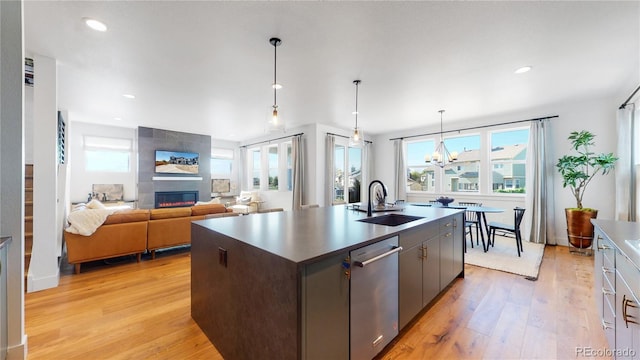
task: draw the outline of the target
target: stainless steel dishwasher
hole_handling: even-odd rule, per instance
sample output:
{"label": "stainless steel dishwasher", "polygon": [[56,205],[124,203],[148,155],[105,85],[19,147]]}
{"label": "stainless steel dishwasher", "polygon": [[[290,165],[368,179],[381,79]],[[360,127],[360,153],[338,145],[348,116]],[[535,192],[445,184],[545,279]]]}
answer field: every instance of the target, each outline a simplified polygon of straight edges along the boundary
{"label": "stainless steel dishwasher", "polygon": [[350,256],[352,261],[350,287],[350,360],[371,359],[383,349],[398,333],[398,252],[402,250],[398,245],[398,237],[396,236],[350,252]]}

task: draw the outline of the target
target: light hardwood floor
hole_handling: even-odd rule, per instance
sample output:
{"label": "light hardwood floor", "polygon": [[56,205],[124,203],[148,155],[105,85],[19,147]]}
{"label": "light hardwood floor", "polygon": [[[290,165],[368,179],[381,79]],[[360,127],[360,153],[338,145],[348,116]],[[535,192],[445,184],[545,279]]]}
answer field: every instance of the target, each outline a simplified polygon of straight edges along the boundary
{"label": "light hardwood floor", "polygon": [[[606,342],[595,309],[592,287],[593,258],[569,254],[568,247],[546,247],[538,281],[529,281],[520,276],[466,265],[466,278],[458,280],[425,312],[380,355],[379,359],[446,359],[468,358],[509,359],[523,358],[559,359],[576,358],[576,347],[604,349]],[[111,265],[100,262],[84,265],[82,274],[74,275],[72,267],[64,266],[59,287],[25,295],[26,332],[28,336],[28,359],[218,359],[222,358],[190,316],[190,254],[187,249],[177,252],[160,253],[155,260],[145,260],[137,264],[134,259],[122,259]]]}

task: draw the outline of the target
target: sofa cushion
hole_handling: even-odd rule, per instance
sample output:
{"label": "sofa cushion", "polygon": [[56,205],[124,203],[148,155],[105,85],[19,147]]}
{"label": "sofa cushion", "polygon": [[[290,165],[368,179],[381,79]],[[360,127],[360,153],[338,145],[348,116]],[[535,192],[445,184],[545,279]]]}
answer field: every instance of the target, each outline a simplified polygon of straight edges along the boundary
{"label": "sofa cushion", "polygon": [[108,216],[105,221],[104,225],[132,222],[143,221],[148,221],[150,217],[149,214],[149,210],[145,209],[133,209],[129,210],[120,210]]}
{"label": "sofa cushion", "polygon": [[150,212],[150,220],[171,218],[180,217],[187,217],[191,216],[191,207],[179,207],[177,208],[173,208],[151,209]]}
{"label": "sofa cushion", "polygon": [[191,215],[194,216],[203,215],[226,212],[227,210],[224,205],[220,204],[209,204],[205,205],[196,205],[191,207]]}

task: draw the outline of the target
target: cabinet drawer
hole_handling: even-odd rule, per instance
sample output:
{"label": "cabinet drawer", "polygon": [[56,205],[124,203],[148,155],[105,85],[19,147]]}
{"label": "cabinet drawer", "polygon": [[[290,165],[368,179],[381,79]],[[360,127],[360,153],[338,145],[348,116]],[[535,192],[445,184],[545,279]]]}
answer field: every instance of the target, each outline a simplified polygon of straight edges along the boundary
{"label": "cabinet drawer", "polygon": [[616,270],[613,268],[608,268],[603,266],[601,269],[602,273],[602,277],[603,279],[602,283],[603,293],[605,290],[607,291],[615,293],[615,288],[616,282],[615,283],[616,275]]}
{"label": "cabinet drawer", "polygon": [[447,232],[451,232],[454,227],[454,219],[453,215],[448,217],[440,220],[440,234],[446,234]]}
{"label": "cabinet drawer", "polygon": [[616,255],[616,270],[621,278],[624,280],[632,292],[633,296],[638,297],[640,294],[640,272],[630,260],[625,256],[621,253],[619,251]]}
{"label": "cabinet drawer", "polygon": [[603,266],[610,268],[615,268],[615,259],[616,251],[614,246],[612,242],[607,237],[602,235],[601,233],[596,233],[596,248],[597,252],[603,259]]}

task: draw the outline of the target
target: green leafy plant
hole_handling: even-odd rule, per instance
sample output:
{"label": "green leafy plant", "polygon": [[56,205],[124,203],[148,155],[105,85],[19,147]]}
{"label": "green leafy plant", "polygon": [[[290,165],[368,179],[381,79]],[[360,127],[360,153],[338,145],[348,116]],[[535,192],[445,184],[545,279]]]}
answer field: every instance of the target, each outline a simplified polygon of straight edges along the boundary
{"label": "green leafy plant", "polygon": [[611,153],[606,154],[604,153],[596,154],[590,151],[589,147],[594,145],[594,139],[595,135],[588,131],[573,131],[568,138],[571,143],[572,149],[576,151],[578,155],[564,155],[558,161],[556,166],[563,178],[563,187],[569,187],[576,199],[577,209],[583,209],[582,200],[587,186],[598,173],[605,175],[614,169],[615,162],[619,159]]}

